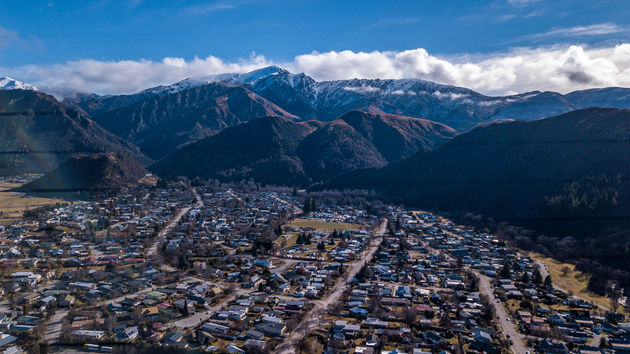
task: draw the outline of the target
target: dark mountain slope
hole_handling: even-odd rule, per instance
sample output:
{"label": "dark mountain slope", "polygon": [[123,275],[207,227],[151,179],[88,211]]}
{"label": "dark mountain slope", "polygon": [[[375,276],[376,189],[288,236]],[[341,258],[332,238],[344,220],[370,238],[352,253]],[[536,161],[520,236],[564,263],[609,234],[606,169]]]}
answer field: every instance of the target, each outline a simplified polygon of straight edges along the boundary
{"label": "dark mountain slope", "polygon": [[405,160],[381,169],[341,176],[328,185],[340,188],[366,188],[378,190],[380,194],[425,207],[443,210],[469,210],[506,220],[513,220],[554,233],[562,231],[582,235],[600,231],[609,227],[624,227],[630,215],[630,163],[630,111],[614,109],[584,109],[549,118],[531,122],[507,122],[480,127],[457,137],[432,152],[421,152]]}
{"label": "dark mountain slope", "polygon": [[322,127],[304,139],[298,150],[298,156],[303,163],[306,173],[315,181],[321,181],[341,173],[359,169],[385,166],[387,161],[373,144],[352,127],[342,120],[335,120]]}
{"label": "dark mountain slope", "polygon": [[151,166],[150,170],[162,175],[176,174],[192,177],[217,178],[224,180],[239,180],[252,178],[260,183],[269,184],[303,184],[307,182],[307,178],[303,170],[301,161],[295,157],[295,153],[300,142],[307,134],[316,129],[305,123],[296,123],[281,117],[262,117],[237,126],[228,128],[217,134],[184,147]]}
{"label": "dark mountain slope", "polygon": [[227,127],[234,126],[257,117],[276,115],[292,119],[296,118],[277,106],[243,87],[235,84],[222,82],[208,84],[165,95],[155,95],[123,107],[95,116],[95,120],[108,130],[135,143],[148,155],[155,158],[163,157],[177,148],[217,133]]}
{"label": "dark mountain slope", "polygon": [[21,187],[19,189],[25,191],[46,192],[84,191],[95,190],[114,190],[137,185],[139,180],[149,172],[132,158],[124,153],[100,153],[102,154],[82,155],[74,156],[65,161],[55,169],[42,177]]}
{"label": "dark mountain slope", "polygon": [[137,147],[105,130],[81,113],[63,106],[51,96],[34,91],[26,90],[2,90],[0,94],[0,152],[0,174],[4,175],[24,173],[43,172],[51,170],[68,157],[78,153],[101,152],[113,152],[117,151],[126,152],[143,163],[150,163],[150,159],[143,155]]}
{"label": "dark mountain slope", "polygon": [[383,166],[389,162],[401,159],[421,149],[429,149],[445,141],[454,135],[455,131],[443,125],[419,119],[389,115],[380,115],[361,112],[351,112],[339,119],[328,123],[312,121],[298,123],[279,117],[269,117],[254,120],[225,130],[218,134],[183,148],[152,166],[151,170],[161,175],[176,174],[233,180],[252,178],[261,183],[270,184],[306,185],[313,181],[325,180],[337,174],[357,169]]}
{"label": "dark mountain slope", "polygon": [[457,133],[451,127],[427,120],[396,115],[368,113],[359,111],[351,111],[339,118],[358,132],[373,144],[385,159],[390,162],[405,158],[420,150],[430,150],[453,138]]}

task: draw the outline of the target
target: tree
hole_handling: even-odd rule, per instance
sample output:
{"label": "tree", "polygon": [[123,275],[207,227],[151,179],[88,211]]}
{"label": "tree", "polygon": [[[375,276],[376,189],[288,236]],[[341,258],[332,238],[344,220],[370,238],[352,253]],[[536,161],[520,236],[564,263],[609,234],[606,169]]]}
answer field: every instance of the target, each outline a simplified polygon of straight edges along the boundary
{"label": "tree", "polygon": [[550,275],[547,275],[547,276],[544,281],[544,283],[545,287],[549,288],[552,287],[553,281],[552,283],[552,279]]}
{"label": "tree", "polygon": [[532,276],[532,280],[534,284],[539,285],[542,283],[542,276],[540,272],[540,270],[538,266],[536,266],[533,272]]}
{"label": "tree", "polygon": [[521,280],[524,283],[529,283],[530,281],[529,275],[528,272],[524,271]]}
{"label": "tree", "polygon": [[413,325],[415,322],[418,312],[416,308],[412,307],[408,307],[404,312],[404,321],[409,325]]}
{"label": "tree", "polygon": [[511,271],[510,267],[508,263],[505,263],[501,269],[499,273],[500,278],[505,279],[510,279],[511,277]]}
{"label": "tree", "polygon": [[520,308],[528,310],[532,310],[533,308],[533,306],[531,302],[527,300],[522,300],[519,305]]}
{"label": "tree", "polygon": [[323,241],[322,241],[318,243],[317,248],[320,251],[325,251],[326,248]]}
{"label": "tree", "polygon": [[310,198],[306,198],[302,209],[303,211],[303,213],[307,214],[311,212],[312,211],[311,206],[311,200]]}
{"label": "tree", "polygon": [[599,348],[604,349],[608,347],[608,341],[606,337],[604,336],[600,337]]}

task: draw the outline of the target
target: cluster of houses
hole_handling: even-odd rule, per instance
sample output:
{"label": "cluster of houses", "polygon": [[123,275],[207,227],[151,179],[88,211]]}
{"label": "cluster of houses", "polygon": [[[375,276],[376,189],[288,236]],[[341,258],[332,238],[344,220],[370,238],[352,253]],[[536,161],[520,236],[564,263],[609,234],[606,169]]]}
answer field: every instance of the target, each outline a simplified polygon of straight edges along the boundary
{"label": "cluster of houses", "polygon": [[572,295],[555,287],[551,277],[546,278],[547,269],[542,269],[543,265],[513,249],[509,248],[492,235],[459,228],[448,222],[439,223],[434,219],[432,225],[426,222],[431,216],[425,215],[425,223],[421,226],[430,237],[424,238],[430,247],[441,250],[462,264],[492,280],[494,296],[501,301],[495,305],[505,307],[510,319],[526,339],[531,352],[554,353],[600,353],[606,350],[621,352],[630,351],[630,324],[624,316],[601,308],[577,296]]}

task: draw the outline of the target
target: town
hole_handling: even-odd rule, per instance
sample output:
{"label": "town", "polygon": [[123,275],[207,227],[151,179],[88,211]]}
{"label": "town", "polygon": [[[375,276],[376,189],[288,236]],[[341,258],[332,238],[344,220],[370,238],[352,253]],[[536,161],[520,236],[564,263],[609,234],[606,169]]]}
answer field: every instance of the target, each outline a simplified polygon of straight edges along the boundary
{"label": "town", "polygon": [[25,210],[20,218],[4,219],[0,229],[0,349],[3,353],[112,352],[345,353],[606,353],[630,351],[630,325],[626,300],[620,293],[608,304],[597,303],[561,287],[557,281],[564,275],[552,271],[544,259],[514,248],[492,234],[457,224],[437,214],[390,205],[361,196],[264,187],[251,183],[226,184],[179,179],[166,185],[134,188]]}

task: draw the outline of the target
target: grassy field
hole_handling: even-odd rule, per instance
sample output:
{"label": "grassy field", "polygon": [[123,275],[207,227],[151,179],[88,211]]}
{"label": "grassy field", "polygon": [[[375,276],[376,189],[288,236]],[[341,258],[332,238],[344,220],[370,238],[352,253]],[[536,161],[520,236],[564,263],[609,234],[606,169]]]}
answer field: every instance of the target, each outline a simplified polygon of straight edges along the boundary
{"label": "grassy field", "polygon": [[0,184],[0,212],[2,213],[0,216],[0,224],[6,224],[14,221],[22,217],[22,215],[25,210],[58,203],[65,202],[64,200],[49,198],[33,197],[29,197],[21,193],[16,193],[11,191],[11,189],[21,186],[19,184],[4,182]]}
{"label": "grassy field", "polygon": [[[551,275],[554,285],[564,290],[582,298],[588,301],[593,302],[603,307],[610,308],[610,299],[606,297],[595,294],[587,290],[587,287],[590,275],[582,273],[576,270],[574,264],[563,263],[551,258],[545,257],[539,254],[534,253],[530,253],[530,257],[543,261],[549,269],[549,274]],[[620,307],[617,312],[628,314]],[[566,266],[569,270],[564,276],[563,270]]]}
{"label": "grassy field", "polygon": [[286,242],[283,248],[288,248],[296,244],[298,234],[289,233],[279,236],[275,241],[275,242],[278,246],[282,246],[282,241],[286,239]]}
{"label": "grassy field", "polygon": [[342,223],[328,222],[323,220],[315,219],[310,219],[298,218],[293,220],[286,225],[291,226],[309,228],[330,232],[335,231],[333,230],[344,231],[354,229],[360,229],[359,225],[347,223]]}

